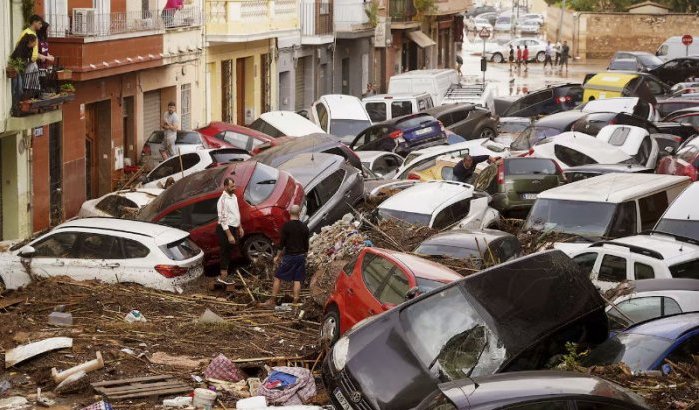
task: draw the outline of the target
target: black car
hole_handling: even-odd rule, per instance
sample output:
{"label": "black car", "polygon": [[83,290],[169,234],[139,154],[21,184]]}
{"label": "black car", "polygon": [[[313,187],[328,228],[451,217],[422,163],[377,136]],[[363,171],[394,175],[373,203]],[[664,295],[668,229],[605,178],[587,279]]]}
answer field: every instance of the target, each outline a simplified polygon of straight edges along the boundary
{"label": "black car", "polygon": [[584,165],[567,168],[564,172],[565,180],[569,183],[610,173],[654,173],[654,169],[648,168],[644,166],[636,164],[595,164],[591,165]]}
{"label": "black car", "polygon": [[354,152],[344,144],[338,141],[338,138],[329,134],[317,133],[295,138],[283,144],[268,149],[253,157],[256,161],[276,168],[283,163],[302,153],[319,152],[338,155],[342,157],[353,166],[362,171],[362,165],[360,160]]}
{"label": "black car", "polygon": [[350,144],[350,148],[359,151],[386,151],[393,152],[404,157],[411,151],[437,145],[447,144],[447,138],[444,127],[441,123],[429,114],[422,112],[391,119],[374,125],[361,132]]}
{"label": "black car", "polygon": [[648,71],[662,81],[669,85],[673,85],[691,78],[699,77],[699,56],[690,56],[686,57],[681,57],[670,60]]}
{"label": "black car", "polygon": [[494,104],[496,113],[502,117],[532,117],[552,114],[573,109],[583,101],[583,88],[581,84],[562,84],[560,85],[552,85],[540,90],[534,91],[524,96],[518,97],[503,97],[495,98]]}
{"label": "black car", "polygon": [[515,372],[482,377],[468,378],[440,384],[437,391],[426,398],[416,409],[421,410],[447,409],[452,410],[580,410],[648,410],[649,408],[641,397],[613,383],[593,376],[574,372],[548,371]]}
{"label": "black car", "polygon": [[579,120],[590,114],[576,110],[561,112],[544,117],[538,120],[528,127],[514,139],[509,148],[515,151],[524,151],[528,150],[542,140],[546,138],[551,137],[570,130],[573,125]]}
{"label": "black car", "polygon": [[437,389],[439,383],[512,371],[543,369],[552,357],[564,353],[566,342],[576,342],[584,346],[603,342],[608,336],[608,324],[604,302],[587,276],[562,251],[548,251],[513,260],[479,272],[420,296],[372,318],[356,327],[339,339],[327,356],[323,366],[323,379],[329,395],[336,408],[369,410],[394,410],[414,408]]}
{"label": "black car", "polygon": [[649,52],[633,51],[617,51],[611,58],[608,70],[617,70],[632,71],[647,72],[661,65],[663,61],[655,55]]}
{"label": "black car", "polygon": [[482,107],[478,107],[473,104],[446,104],[440,106],[434,107],[427,110],[425,112],[441,122],[447,129],[467,140],[482,138],[486,138],[491,139],[496,136],[497,122],[492,116],[489,110]]}
{"label": "black car", "polygon": [[660,101],[656,105],[656,109],[661,116],[667,116],[677,111],[689,108],[699,107],[699,98],[675,97]]}

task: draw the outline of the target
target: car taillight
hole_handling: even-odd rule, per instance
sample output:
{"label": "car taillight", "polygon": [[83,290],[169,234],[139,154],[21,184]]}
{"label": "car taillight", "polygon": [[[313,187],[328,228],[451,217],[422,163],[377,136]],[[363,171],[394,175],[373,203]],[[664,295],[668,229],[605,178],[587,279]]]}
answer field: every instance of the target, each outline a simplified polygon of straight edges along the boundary
{"label": "car taillight", "polygon": [[497,174],[497,184],[502,186],[505,182],[504,167],[504,161],[500,161],[498,165]]}
{"label": "car taillight", "polygon": [[407,177],[408,180],[421,180],[421,177],[417,174],[413,172],[410,172]]}
{"label": "car taillight", "polygon": [[615,118],[611,120],[608,125],[613,125],[617,123],[617,119]]}
{"label": "car taillight", "polygon": [[146,144],[145,144],[142,151],[142,156],[150,156],[151,154],[151,150],[150,145]]}
{"label": "car taillight", "polygon": [[171,265],[156,265],[154,268],[158,273],[167,278],[173,278],[181,276],[187,274],[189,268],[179,266]]}
{"label": "car taillight", "polygon": [[691,165],[689,165],[685,167],[685,174],[689,177],[690,177],[692,181],[697,181],[697,179],[699,176],[696,168]]}
{"label": "car taillight", "polygon": [[682,137],[677,136],[673,137],[673,138],[675,142],[682,143],[683,141]]}
{"label": "car taillight", "polygon": [[571,102],[572,100],[573,99],[569,96],[565,96],[561,97],[557,97],[556,100],[557,103],[562,104],[567,102]]}
{"label": "car taillight", "polygon": [[532,156],[534,154],[534,150],[535,149],[531,148],[527,152],[521,155],[521,157],[525,157]]}
{"label": "car taillight", "polygon": [[397,131],[394,131],[389,134],[389,138],[394,139],[402,139],[403,135],[403,131],[399,130],[395,130]]}

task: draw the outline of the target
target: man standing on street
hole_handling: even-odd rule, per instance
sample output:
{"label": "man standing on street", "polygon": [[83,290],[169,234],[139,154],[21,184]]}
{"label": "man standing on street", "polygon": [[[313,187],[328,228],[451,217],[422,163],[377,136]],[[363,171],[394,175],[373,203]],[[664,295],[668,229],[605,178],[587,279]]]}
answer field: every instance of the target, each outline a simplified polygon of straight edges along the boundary
{"label": "man standing on street", "polygon": [[487,161],[489,164],[497,160],[497,158],[486,155],[474,156],[473,157],[468,154],[453,168],[453,175],[456,181],[467,183],[472,183],[472,178],[477,164]]}
{"label": "man standing on street", "polygon": [[[163,115],[162,129],[164,130],[163,149],[163,159],[166,159],[175,155],[175,146],[178,128],[179,130],[180,121],[179,117],[175,111],[177,105],[173,102],[169,102],[168,109]],[[164,155],[167,154],[167,157]]]}
{"label": "man standing on street", "polygon": [[553,48],[554,48],[555,56],[555,64],[557,67],[560,63],[561,51],[561,43],[558,41],[557,41]]}
{"label": "man standing on street", "polygon": [[567,41],[564,41],[562,46],[561,49],[560,70],[561,73],[563,70],[563,66],[565,65],[566,74],[568,71],[568,62],[570,49],[567,43]]}
{"label": "man standing on street", "polygon": [[220,273],[221,279],[225,279],[228,275],[228,271],[233,248],[243,236],[244,232],[242,226],[237,197],[235,193],[236,187],[235,182],[230,178],[225,178],[224,183],[224,190],[217,203],[218,223],[216,229],[219,240],[220,250]]}
{"label": "man standing on street", "polygon": [[517,45],[516,50],[516,58],[517,70],[519,71],[521,67],[522,55],[522,50],[521,50],[519,45]]}
{"label": "man standing on street", "polygon": [[546,69],[547,65],[550,65],[552,70],[553,68],[553,63],[552,59],[553,53],[553,49],[549,40],[548,42],[545,49],[544,72]]}
{"label": "man standing on street", "polygon": [[299,205],[293,205],[290,209],[290,220],[283,225],[281,232],[281,239],[279,251],[274,261],[280,264],[275,274],[271,298],[260,305],[267,307],[274,307],[281,287],[281,281],[289,282],[293,282],[293,303],[297,305],[300,301],[301,284],[305,280],[306,270],[306,255],[308,251],[310,234],[306,224],[299,220],[301,209]]}

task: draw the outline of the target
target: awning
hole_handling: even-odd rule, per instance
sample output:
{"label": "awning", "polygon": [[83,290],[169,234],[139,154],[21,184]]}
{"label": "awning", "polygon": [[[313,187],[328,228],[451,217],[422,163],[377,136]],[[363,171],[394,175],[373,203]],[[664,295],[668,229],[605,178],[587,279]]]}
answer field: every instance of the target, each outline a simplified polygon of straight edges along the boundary
{"label": "awning", "polygon": [[419,47],[424,48],[436,45],[436,42],[420,30],[412,31],[407,32],[408,38],[417,44]]}

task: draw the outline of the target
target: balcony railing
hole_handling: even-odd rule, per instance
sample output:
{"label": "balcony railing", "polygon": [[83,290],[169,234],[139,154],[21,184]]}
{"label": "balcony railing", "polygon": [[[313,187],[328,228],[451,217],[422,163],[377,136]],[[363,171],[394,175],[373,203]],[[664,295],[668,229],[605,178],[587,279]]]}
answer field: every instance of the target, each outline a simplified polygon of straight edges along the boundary
{"label": "balcony railing", "polygon": [[301,29],[303,36],[308,36],[327,35],[333,33],[333,4],[331,0],[312,1],[310,0],[303,0],[300,4]]}
{"label": "balcony railing", "polygon": [[64,102],[73,100],[74,96],[72,86],[62,88],[58,78],[57,72],[52,68],[47,69],[33,70],[17,74],[11,81],[12,91],[12,116],[19,117],[57,109]]}
{"label": "balcony railing", "polygon": [[371,28],[366,9],[371,4],[369,0],[365,1],[361,0],[335,0],[334,5],[334,15],[336,31],[348,31],[363,30]]}
{"label": "balcony railing", "polygon": [[148,10],[127,12],[101,13],[98,9],[84,8],[74,8],[71,16],[63,15],[46,15],[47,20],[52,22],[50,33],[50,37],[106,37],[134,33],[154,31],[160,31],[166,29],[195,26],[200,26],[202,22],[200,8],[193,6],[187,6],[180,10],[173,9],[167,10]]}
{"label": "balcony railing", "polygon": [[297,0],[207,0],[207,36],[250,36],[273,37],[275,32],[298,29],[299,25],[299,8]]}
{"label": "balcony railing", "polygon": [[416,15],[416,11],[412,0],[389,0],[389,14],[391,18],[391,23],[403,23],[412,21],[414,16]]}

